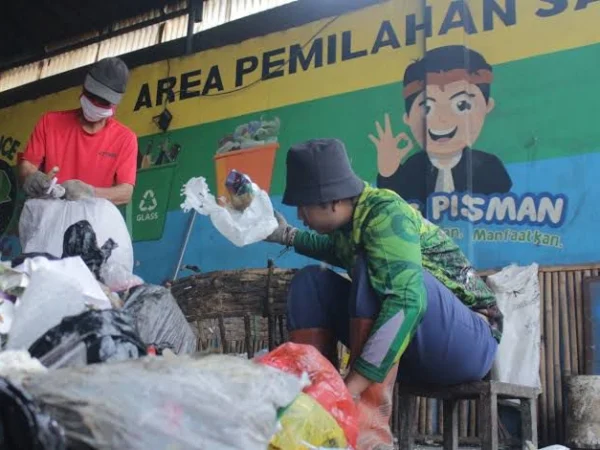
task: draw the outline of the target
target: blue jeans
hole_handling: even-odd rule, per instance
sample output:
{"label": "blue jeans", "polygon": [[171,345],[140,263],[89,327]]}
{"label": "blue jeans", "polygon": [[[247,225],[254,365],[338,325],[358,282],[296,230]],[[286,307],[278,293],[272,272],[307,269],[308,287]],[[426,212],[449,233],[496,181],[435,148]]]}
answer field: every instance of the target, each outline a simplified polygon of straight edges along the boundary
{"label": "blue jeans", "polygon": [[[498,346],[488,323],[462,303],[454,294],[432,275],[424,269],[424,282],[427,295],[427,310],[399,363],[398,381],[429,383],[448,385],[480,380],[490,371]],[[350,318],[376,319],[382,304],[370,285],[365,258],[361,256],[357,258],[351,282],[332,271],[316,266],[308,266],[298,272],[292,280],[288,296],[287,309],[287,324],[290,331],[309,328],[321,328],[333,330],[340,341],[348,347]]]}

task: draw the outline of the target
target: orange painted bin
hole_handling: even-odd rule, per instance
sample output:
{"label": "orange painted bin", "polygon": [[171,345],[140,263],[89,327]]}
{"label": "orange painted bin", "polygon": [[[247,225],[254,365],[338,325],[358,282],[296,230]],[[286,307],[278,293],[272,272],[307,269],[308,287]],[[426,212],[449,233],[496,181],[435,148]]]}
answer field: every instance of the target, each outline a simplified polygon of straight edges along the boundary
{"label": "orange painted bin", "polygon": [[271,143],[264,145],[240,150],[236,150],[214,156],[216,172],[217,192],[217,198],[223,197],[228,197],[227,191],[225,185],[226,178],[231,170],[235,170],[241,173],[248,175],[255,184],[268,193],[270,192],[272,178],[276,154],[276,152],[279,147],[279,143]]}

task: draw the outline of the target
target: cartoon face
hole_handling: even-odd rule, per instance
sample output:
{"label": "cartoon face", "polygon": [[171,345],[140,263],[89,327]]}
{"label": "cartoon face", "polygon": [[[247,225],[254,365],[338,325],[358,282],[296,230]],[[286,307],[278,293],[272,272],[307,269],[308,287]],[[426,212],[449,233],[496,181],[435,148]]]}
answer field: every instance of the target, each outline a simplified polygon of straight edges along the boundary
{"label": "cartoon face", "polygon": [[[466,147],[471,147],[480,135],[486,116],[494,108],[494,102],[491,97],[487,103],[480,89],[475,85],[463,80],[458,80],[444,85],[428,84],[426,91],[421,92],[416,98],[408,114],[404,114],[404,122],[410,127],[414,137],[421,147],[426,150],[429,155],[439,158],[447,158],[457,155]],[[422,142],[425,135],[426,143]]]}

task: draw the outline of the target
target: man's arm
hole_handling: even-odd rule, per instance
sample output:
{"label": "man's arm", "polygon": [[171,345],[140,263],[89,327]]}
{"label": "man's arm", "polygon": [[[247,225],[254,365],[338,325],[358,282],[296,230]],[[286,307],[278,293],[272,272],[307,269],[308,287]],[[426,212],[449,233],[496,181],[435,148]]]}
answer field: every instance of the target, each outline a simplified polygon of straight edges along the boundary
{"label": "man's arm", "polygon": [[342,265],[335,253],[335,248],[332,239],[327,235],[320,235],[310,231],[298,230],[294,239],[294,248],[297,253],[322,261],[326,262],[334,266],[342,267]]}
{"label": "man's arm", "polygon": [[18,166],[18,175],[21,182],[22,183],[23,183],[26,177],[39,170],[38,167],[28,161],[23,159],[24,160],[21,160]]}
{"label": "man's arm", "polygon": [[124,146],[115,177],[115,185],[109,188],[95,188],[95,193],[96,197],[107,199],[116,205],[120,205],[127,204],[131,201],[134,188],[136,181],[138,146],[137,138],[135,134],[131,132],[128,140]]}
{"label": "man's arm", "polygon": [[131,201],[134,188],[135,187],[130,184],[123,183],[109,188],[94,188],[96,198],[97,197],[106,199],[110,201],[116,205],[120,205],[127,204]]}

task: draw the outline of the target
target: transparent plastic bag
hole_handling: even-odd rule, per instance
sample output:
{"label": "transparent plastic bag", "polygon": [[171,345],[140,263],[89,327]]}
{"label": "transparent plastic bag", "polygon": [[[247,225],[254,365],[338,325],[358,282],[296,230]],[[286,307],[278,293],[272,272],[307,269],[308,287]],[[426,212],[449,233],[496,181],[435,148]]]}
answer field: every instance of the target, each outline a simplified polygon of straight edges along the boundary
{"label": "transparent plastic bag", "polygon": [[143,341],[148,345],[155,345],[162,349],[169,348],[178,354],[193,353],[197,350],[197,339],[179,306],[169,290],[161,286],[151,285],[144,285],[135,288],[125,303],[124,309],[132,318],[135,324],[137,332]]}
{"label": "transparent plastic bag", "polygon": [[203,177],[190,179],[183,187],[182,192],[186,199],[181,206],[185,213],[192,209],[202,215],[209,216],[214,226],[219,232],[236,246],[240,247],[262,241],[270,235],[277,227],[277,222],[274,216],[273,206],[267,193],[254,184],[253,189],[253,198],[248,207],[241,211],[219,205],[214,197],[209,191],[208,185]]}
{"label": "transparent plastic bag", "polygon": [[314,399],[307,394],[301,393],[290,406],[286,408],[280,419],[281,428],[271,440],[268,450],[298,450],[331,449],[344,450],[348,449],[347,441],[343,431],[332,416]]}
{"label": "transparent plastic bag", "polygon": [[334,366],[314,347],[310,345],[304,345],[287,342],[266,355],[257,358],[258,362],[277,368],[286,372],[295,374],[308,373],[311,383],[304,391],[318,402],[328,413],[332,415],[344,432],[349,446],[356,447],[358,435],[358,411],[350,393],[346,387],[341,376]]}
{"label": "transparent plastic bag", "polygon": [[307,380],[244,359],[223,355],[211,355],[197,359],[186,356],[170,357],[152,357],[109,364],[98,364],[85,367],[53,370],[42,376],[32,376],[24,381],[24,387],[32,396],[65,430],[69,448],[108,448],[137,450],[178,448],[205,450],[265,450],[276,431],[278,411],[292,403],[305,385]]}

